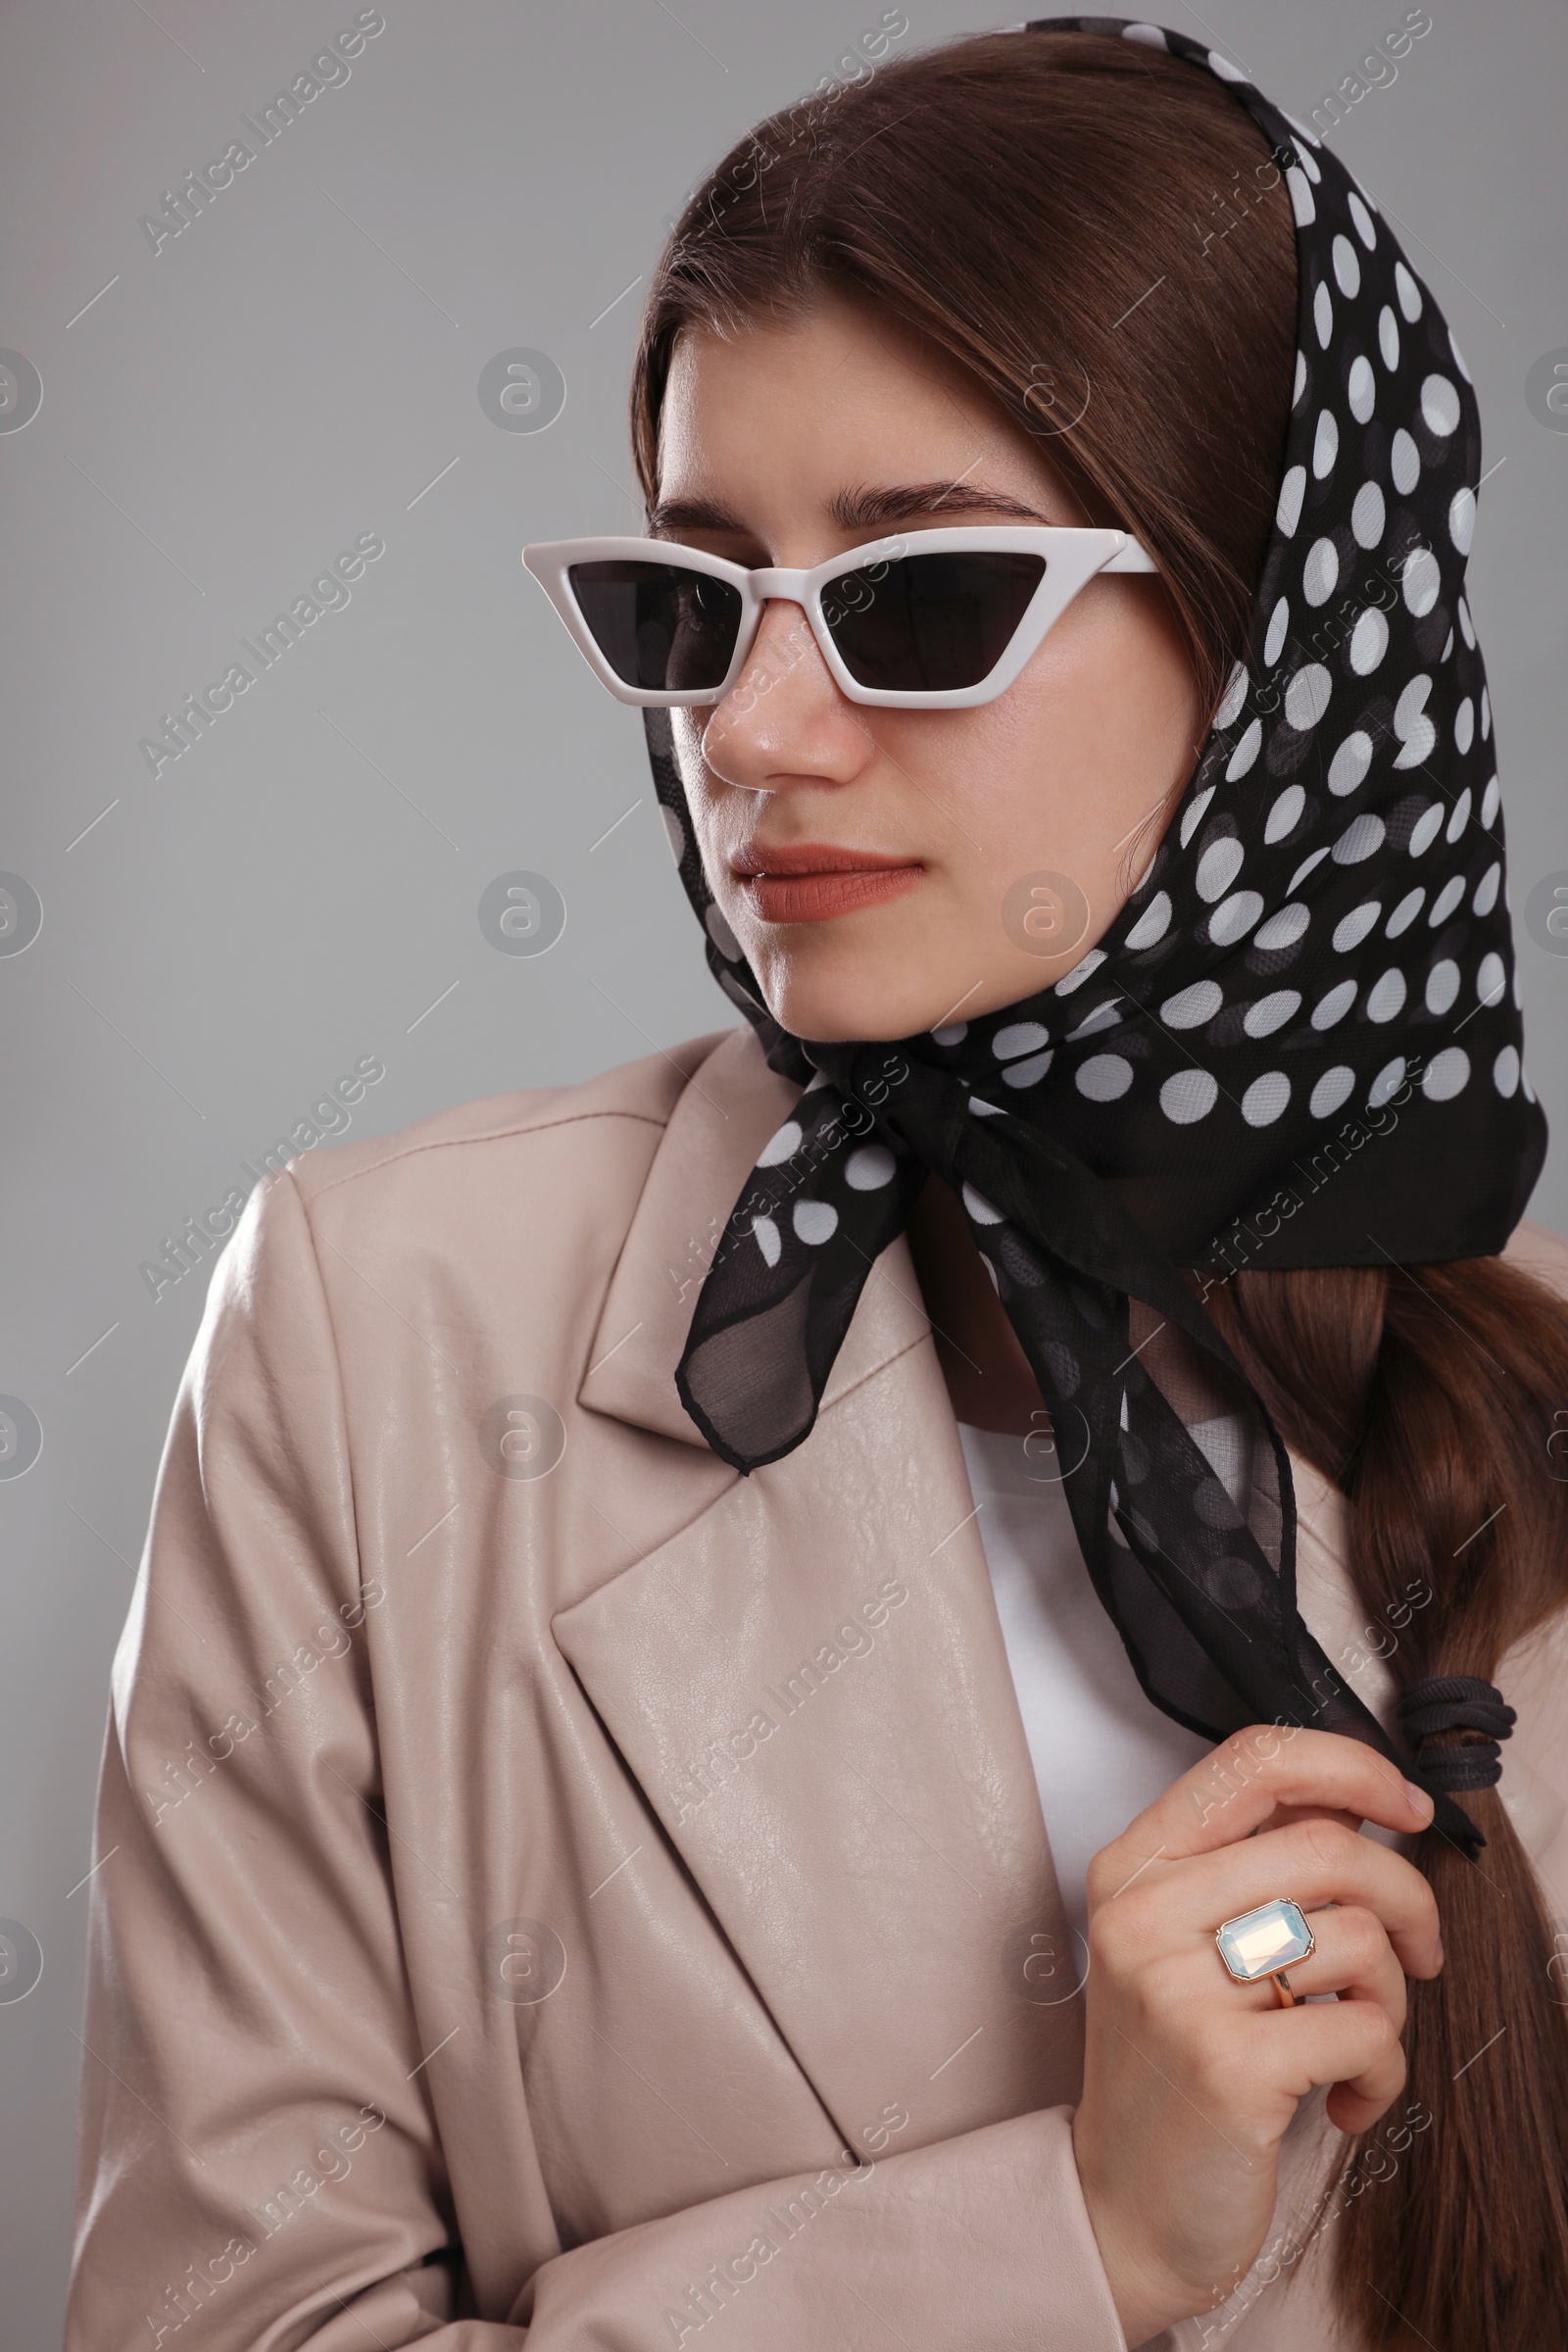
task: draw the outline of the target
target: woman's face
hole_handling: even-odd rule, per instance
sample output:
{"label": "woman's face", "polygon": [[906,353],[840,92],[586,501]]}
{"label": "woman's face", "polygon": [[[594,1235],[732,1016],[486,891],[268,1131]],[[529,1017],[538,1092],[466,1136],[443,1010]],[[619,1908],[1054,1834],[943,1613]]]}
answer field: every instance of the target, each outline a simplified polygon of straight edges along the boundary
{"label": "woman's face", "polygon": [[[840,694],[796,605],[770,603],[742,678],[719,705],[672,711],[677,759],[710,885],[762,987],[771,1013],[794,1034],[825,1041],[893,1039],[1002,1007],[1046,987],[1087,953],[1120,909],[1152,851],[1204,732],[1195,678],[1162,585],[1152,574],[1096,576],[1067,607],[1011,688],[976,710],[922,711],[860,707]],[[966,523],[1088,521],[1038,441],[1004,416],[954,365],[871,313],[828,297],[802,323],[681,337],[662,411],[658,533],[754,566],[807,567],[890,532]]]}

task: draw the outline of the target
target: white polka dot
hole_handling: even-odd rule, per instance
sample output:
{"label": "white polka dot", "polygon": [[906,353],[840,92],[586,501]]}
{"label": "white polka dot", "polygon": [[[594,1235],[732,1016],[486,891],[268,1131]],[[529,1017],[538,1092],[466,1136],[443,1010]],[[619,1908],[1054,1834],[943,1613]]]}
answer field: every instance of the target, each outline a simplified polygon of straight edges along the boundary
{"label": "white polka dot", "polygon": [[1332,301],[1326,283],[1319,282],[1314,296],[1313,309],[1314,324],[1320,347],[1326,349],[1333,335],[1333,310]]}
{"label": "white polka dot", "polygon": [[1170,897],[1162,890],[1153,899],[1127,935],[1126,946],[1129,950],[1142,950],[1156,943],[1166,932],[1170,924],[1172,909]]}
{"label": "white polka dot", "polygon": [[1463,875],[1453,875],[1445,885],[1434,902],[1427,919],[1430,927],[1437,928],[1451,915],[1463,898],[1465,885]]}
{"label": "white polka dot", "polygon": [[1348,197],[1348,206],[1357,234],[1365,248],[1370,251],[1376,247],[1376,232],[1366,206],[1356,192],[1350,191]]}
{"label": "white polka dot", "polygon": [[1194,983],[1170,998],[1160,1007],[1160,1018],[1168,1027],[1183,1030],[1197,1026],[1212,1017],[1223,1003],[1223,990],[1213,980],[1205,979]]}
{"label": "white polka dot", "polygon": [[1237,745],[1225,771],[1226,781],[1234,781],[1249,770],[1255,760],[1260,746],[1262,733],[1261,720],[1254,716]]}
{"label": "white polka dot", "polygon": [[1461,702],[1454,721],[1454,739],[1457,750],[1463,755],[1469,751],[1474,732],[1474,708],[1471,698],[1467,696]]}
{"label": "white polka dot", "polygon": [[1333,1026],[1348,1012],[1354,1002],[1357,992],[1357,983],[1351,979],[1339,984],[1326,995],[1315,1008],[1311,1016],[1311,1027],[1321,1032]]}
{"label": "white polka dot", "polygon": [[1471,373],[1461,352],[1450,325],[1448,329],[1448,339],[1453,360],[1460,373],[1468,383],[1472,381]]}
{"label": "white polka dot", "polygon": [[1407,992],[1405,977],[1401,970],[1392,967],[1383,973],[1368,993],[1364,1009],[1370,1019],[1381,1024],[1393,1019],[1403,1007]]}
{"label": "white polka dot", "polygon": [[1269,951],[1278,951],[1294,944],[1307,931],[1310,919],[1309,909],[1302,904],[1293,904],[1282,908],[1265,922],[1255,935],[1254,946]]}
{"label": "white polka dot", "polygon": [[1423,419],[1434,434],[1446,439],[1455,429],[1460,421],[1461,406],[1456,388],[1447,376],[1435,372],[1425,377],[1421,387],[1420,398]]}
{"label": "white polka dot", "polygon": [[1498,779],[1494,774],[1485,788],[1482,804],[1480,821],[1485,830],[1490,831],[1495,821],[1500,802],[1500,788]]}
{"label": "white polka dot", "polygon": [[1430,1012],[1441,1016],[1450,1009],[1458,994],[1460,979],[1459,965],[1450,958],[1442,958],[1433,965],[1428,975],[1425,992],[1425,1005]]}
{"label": "white polka dot", "polygon": [[1217,1098],[1217,1082],[1207,1070],[1188,1069],[1167,1078],[1160,1087],[1159,1100],[1161,1108],[1167,1118],[1177,1124],[1191,1124],[1206,1115]]}
{"label": "white polka dot", "polygon": [[1288,469],[1281,486],[1276,514],[1276,524],[1282,535],[1288,538],[1294,535],[1298,523],[1303,499],[1306,477],[1304,466],[1298,464]]}
{"label": "white polka dot", "polygon": [[1121,31],[1121,38],[1159,50],[1168,52],[1168,45],[1163,30],[1157,26],[1142,23],[1123,24]]}
{"label": "white polka dot", "polygon": [[1460,795],[1454,806],[1445,830],[1446,842],[1452,843],[1458,840],[1468,824],[1472,800],[1471,789],[1467,786]]}
{"label": "white polka dot", "polygon": [[1506,968],[1500,956],[1494,952],[1490,952],[1483,958],[1477,973],[1476,985],[1478,1001],[1484,1004],[1493,1005],[1502,1001],[1506,988]]}
{"label": "white polka dot", "polygon": [[1309,606],[1320,607],[1334,591],[1339,579],[1339,556],[1333,540],[1325,536],[1315,541],[1309,550],[1303,565],[1302,582],[1303,593]]}
{"label": "white polka dot", "polygon": [[1245,854],[1241,842],[1234,838],[1226,838],[1211,843],[1199,859],[1196,875],[1196,888],[1204,902],[1213,903],[1229,889],[1243,865]]}
{"label": "white polka dot", "polygon": [[1183,849],[1188,846],[1210,803],[1217,787],[1210,785],[1199,795],[1183,817],[1179,839]]}
{"label": "white polka dot", "polygon": [[1379,666],[1387,650],[1389,635],[1387,620],[1382,611],[1374,605],[1361,612],[1353,628],[1348,648],[1350,666],[1357,675],[1367,676]]}
{"label": "white polka dot", "polygon": [[[1237,662],[1233,666],[1223,694],[1214,713],[1212,723],[1215,728],[1222,729],[1228,727],[1239,713],[1244,704],[1250,681],[1249,673],[1244,663]],[[1295,471],[1301,473],[1304,481],[1304,470],[1298,467]]]}
{"label": "white polka dot", "polygon": [[1122,1056],[1113,1054],[1100,1054],[1089,1058],[1076,1071],[1076,1083],[1079,1091],[1093,1102],[1107,1102],[1116,1100],[1126,1093],[1132,1084],[1134,1074],[1132,1064]]}
{"label": "white polka dot", "polygon": [[967,1213],[974,1222],[985,1225],[998,1225],[1004,1221],[1003,1213],[972,1186],[966,1182],[961,1187],[962,1201]]}
{"label": "white polka dot", "polygon": [[1436,744],[1436,727],[1424,709],[1432,684],[1430,674],[1423,672],[1408,680],[1399,695],[1394,714],[1394,729],[1402,746],[1394,762],[1396,768],[1419,766],[1430,755]]}
{"label": "white polka dot", "polygon": [[1460,1092],[1467,1082],[1470,1072],[1469,1056],[1461,1047],[1453,1046],[1439,1054],[1427,1067],[1422,1076],[1422,1090],[1430,1100],[1438,1102],[1450,1100]]}
{"label": "white polka dot", "polygon": [[1035,1085],[1048,1071],[1054,1057],[1054,1049],[1049,1049],[1025,1059],[1007,1064],[1002,1073],[1004,1083],[1011,1088],[1019,1089]]}
{"label": "white polka dot", "polygon": [[1302,172],[1294,165],[1287,168],[1285,177],[1298,228],[1309,226],[1315,219],[1315,208],[1310,187]]}
{"label": "white polka dot", "polygon": [[1352,364],[1348,380],[1348,396],[1352,416],[1358,423],[1366,423],[1372,416],[1375,406],[1375,376],[1370,363],[1364,355],[1358,355]]}
{"label": "white polka dot", "polygon": [[1026,1021],[1008,1025],[998,1031],[993,1040],[993,1050],[999,1060],[1004,1060],[1040,1050],[1049,1041],[1050,1031],[1038,1022]]}
{"label": "white polka dot", "polygon": [[1391,308],[1386,305],[1380,310],[1379,322],[1379,345],[1386,368],[1392,373],[1397,368],[1399,358],[1399,333],[1397,323]]}
{"label": "white polka dot", "polygon": [[960,1042],[967,1033],[968,1024],[963,1022],[949,1024],[931,1030],[930,1035],[938,1045],[947,1048],[954,1046]]}
{"label": "white polka dot", "polygon": [[1482,741],[1486,741],[1490,734],[1491,724],[1489,689],[1483,685],[1480,706],[1480,720]]}
{"label": "white polka dot", "polygon": [[1332,691],[1332,677],[1325,665],[1312,663],[1304,666],[1292,677],[1285,696],[1285,711],[1289,724],[1303,732],[1316,724],[1327,709]]}
{"label": "white polka dot", "polygon": [[869,1145],[858,1149],[847,1160],[845,1170],[846,1180],[851,1189],[863,1192],[878,1190],[890,1182],[895,1173],[896,1163],[893,1152],[881,1145]]}
{"label": "white polka dot", "polygon": [[968,1110],[972,1115],[983,1116],[1006,1116],[1003,1107],[973,1095],[969,1098]]}
{"label": "white polka dot", "polygon": [[1244,1018],[1244,1026],[1249,1037],[1259,1038],[1270,1035],[1293,1017],[1301,1003],[1299,991],[1284,990],[1272,993],[1250,1006]]}
{"label": "white polka dot", "polygon": [[1356,790],[1367,774],[1371,762],[1372,739],[1364,730],[1357,729],[1345,739],[1335,754],[1329,767],[1327,780],[1331,793],[1338,797],[1345,797]]}
{"label": "white polka dot", "polygon": [[1283,1112],[1291,1098],[1291,1082],[1284,1072],[1274,1071],[1265,1074],[1252,1082],[1244,1095],[1241,1106],[1244,1119],[1254,1128],[1272,1124]]}
{"label": "white polka dot", "polygon": [[1349,953],[1362,942],[1376,925],[1382,910],[1380,901],[1365,902],[1343,918],[1332,935],[1332,946],[1338,954]]}
{"label": "white polka dot", "polygon": [[1494,861],[1478,884],[1472,904],[1472,910],[1478,916],[1489,916],[1496,903],[1501,874],[1500,863]]}
{"label": "white polka dot", "polygon": [[1119,998],[1110,998],[1099,1004],[1068,1033],[1066,1042],[1071,1043],[1118,1024],[1121,1018]]}
{"label": "white polka dot", "polygon": [[1322,479],[1331,471],[1338,454],[1339,436],[1337,421],[1331,411],[1325,409],[1320,413],[1316,426],[1312,459],[1312,470],[1315,477]]}
{"label": "white polka dot", "polygon": [[1425,887],[1418,886],[1403,898],[1391,915],[1386,928],[1385,936],[1392,939],[1401,935],[1415,919],[1425,899]]}
{"label": "white polka dot", "polygon": [[1472,543],[1476,512],[1476,497],[1473,489],[1465,485],[1453,494],[1448,511],[1448,529],[1453,545],[1461,555],[1468,555]]}
{"label": "white polka dot", "polygon": [[1215,909],[1208,922],[1208,938],[1216,945],[1229,945],[1244,936],[1262,913],[1264,902],[1261,894],[1254,890],[1244,890],[1235,893],[1223,901]]}
{"label": "white polka dot", "polygon": [[1496,1090],[1503,1098],[1511,1098],[1517,1088],[1520,1072],[1518,1050],[1510,1043],[1500,1051],[1494,1061],[1493,1075]]}
{"label": "white polka dot", "polygon": [[1401,427],[1396,430],[1392,441],[1390,457],[1391,474],[1396,488],[1403,495],[1407,495],[1415,488],[1420,472],[1419,453],[1411,436]]}
{"label": "white polka dot", "polygon": [[672,859],[678,865],[683,858],[685,849],[685,837],[679,818],[673,810],[661,804],[660,812],[663,825]]}
{"label": "white polka dot", "polygon": [[1474,651],[1477,640],[1466,599],[1462,595],[1456,604],[1461,631],[1468,647]]}
{"label": "white polka dot", "polygon": [[756,1164],[761,1167],[776,1165],[788,1159],[800,1147],[804,1132],[799,1121],[792,1119],[785,1122],[768,1140],[758,1154]]}
{"label": "white polka dot", "polygon": [[709,934],[722,956],[731,961],[741,960],[742,951],[726,918],[715,902],[709,906],[704,919]]}
{"label": "white polka dot", "polygon": [[1282,596],[1277,602],[1271,614],[1264,642],[1264,662],[1266,667],[1272,667],[1278,661],[1288,633],[1289,625],[1289,600]]}
{"label": "white polka dot", "polygon": [[1436,603],[1441,585],[1441,571],[1436,558],[1430,549],[1420,548],[1410,553],[1403,567],[1401,585],[1403,598],[1408,610],[1417,617],[1424,616]]}
{"label": "white polka dot", "polygon": [[1345,865],[1360,862],[1373,856],[1383,843],[1386,829],[1382,818],[1372,813],[1364,813],[1352,820],[1333,847],[1333,856],[1335,862]]}
{"label": "white polka dot", "polygon": [[1296,359],[1292,397],[1292,410],[1299,404],[1306,380],[1307,371],[1304,354],[1298,349]]}
{"label": "white polka dot", "polygon": [[1445,812],[1443,803],[1436,803],[1426,809],[1413,828],[1409,845],[1409,854],[1413,858],[1422,856],[1433,844],[1442,828]]}
{"label": "white polka dot", "polygon": [[1060,980],[1054,984],[1054,994],[1057,996],[1070,995],[1086,982],[1105,959],[1105,951],[1096,948],[1087,955]]}
{"label": "white polka dot", "polygon": [[1411,274],[1402,261],[1396,261],[1395,268],[1396,288],[1401,312],[1407,321],[1414,322],[1421,315],[1423,305],[1420,292]]}
{"label": "white polka dot", "polygon": [[1370,550],[1378,544],[1384,533],[1386,518],[1385,503],[1381,489],[1375,482],[1367,481],[1358,490],[1351,510],[1351,529],[1358,546]]}
{"label": "white polka dot", "polygon": [[781,1239],[776,1223],[764,1214],[753,1217],[752,1233],[766,1263],[771,1268],[778,1264],[782,1249]]}
{"label": "white polka dot", "polygon": [[1321,848],[1310,855],[1296,870],[1289,883],[1287,895],[1293,894],[1300,884],[1329,855],[1328,848]]}
{"label": "white polka dot", "polygon": [[1269,812],[1264,829],[1264,843],[1270,845],[1287,837],[1298,821],[1305,800],[1304,789],[1299,785],[1292,785],[1279,795]]}
{"label": "white polka dot", "polygon": [[1369,1089],[1368,1100],[1369,1107],[1376,1109],[1384,1106],[1402,1083],[1406,1064],[1403,1056],[1396,1056],[1380,1070]]}
{"label": "white polka dot", "polygon": [[1335,276],[1342,292],[1348,298],[1353,299],[1359,291],[1361,273],[1359,261],[1352,244],[1342,234],[1335,234],[1332,247],[1332,260]]}
{"label": "white polka dot", "polygon": [[1354,1071],[1346,1065],[1337,1065],[1323,1074],[1314,1086],[1309,1102],[1309,1107],[1313,1117],[1322,1118],[1330,1115],[1340,1107],[1348,1098],[1354,1085]]}
{"label": "white polka dot", "polygon": [[798,1238],[808,1246],[817,1247],[826,1243],[836,1231],[839,1222],[838,1211],[831,1203],[823,1200],[802,1200],[796,1203],[792,1215],[792,1223]]}
{"label": "white polka dot", "polygon": [[1286,110],[1280,109],[1281,113],[1297,136],[1297,155],[1302,166],[1316,182],[1321,176],[1310,151],[1319,145],[1318,139],[1308,127]]}
{"label": "white polka dot", "polygon": [[1248,77],[1243,71],[1217,50],[1209,50],[1207,54],[1208,67],[1215,75],[1228,82],[1239,83],[1247,81]]}

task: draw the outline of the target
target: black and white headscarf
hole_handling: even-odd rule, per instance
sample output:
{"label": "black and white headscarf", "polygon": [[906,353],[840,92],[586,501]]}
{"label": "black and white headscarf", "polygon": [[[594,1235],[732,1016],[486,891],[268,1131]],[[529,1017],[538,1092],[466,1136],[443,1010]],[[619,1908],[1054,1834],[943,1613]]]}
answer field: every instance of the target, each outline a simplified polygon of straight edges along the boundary
{"label": "black and white headscarf", "polygon": [[[1482,461],[1477,401],[1453,335],[1376,207],[1344,166],[1222,57],[1179,33],[1118,20],[1062,18],[1021,29],[1113,34],[1162,48],[1224,80],[1285,163],[1299,260],[1298,351],[1278,505],[1247,641],[1167,834],[1121,914],[1065,978],[1000,1012],[888,1045],[802,1042],[774,1022],[703,876],[663,710],[645,713],[656,786],[715,976],[757,1030],[772,1066],[806,1089],[746,1185],[702,1289],[676,1382],[682,1401],[715,1451],[748,1472],[805,1440],[865,1280],[934,1169],[955,1189],[1050,1409],[1083,1557],[1150,1698],[1172,1718],[1216,1740],[1250,1720],[1310,1724],[1362,1738],[1411,1770],[1329,1663],[1295,1607],[1295,1503],[1287,1453],[1254,1396],[1251,1497],[1238,1505],[1129,1341],[1133,1298],[1240,1378],[1233,1359],[1176,1270],[1426,1262],[1499,1251],[1522,1213],[1544,1157],[1545,1122],[1525,1075],[1492,722],[1482,658],[1463,591]],[[1449,1793],[1435,1788],[1439,1825],[1471,1852],[1483,1840]]]}

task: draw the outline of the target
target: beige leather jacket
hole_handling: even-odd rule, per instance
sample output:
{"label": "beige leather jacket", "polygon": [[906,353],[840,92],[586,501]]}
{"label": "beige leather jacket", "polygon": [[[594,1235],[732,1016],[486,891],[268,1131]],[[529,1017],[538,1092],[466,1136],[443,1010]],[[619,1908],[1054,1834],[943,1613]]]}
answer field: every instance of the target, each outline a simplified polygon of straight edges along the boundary
{"label": "beige leather jacket", "polygon": [[[1123,2352],[1070,2152],[1085,2009],[951,1410],[905,1244],[878,1262],[808,1444],[748,1479],[704,1447],[671,1385],[696,1285],[755,1153],[796,1098],[740,1029],[566,1088],[473,1102],[393,1138],[313,1153],[255,1197],[218,1271],[162,1466],[150,1544],[117,1660],[99,1809],[71,2351],[364,2352],[422,2342],[436,2352],[632,2352],[709,2344],[736,2352]],[[1309,2101],[1293,2129],[1275,2237],[1229,2301],[1161,2343],[1287,2352],[1333,2347],[1323,2238],[1301,2252],[1302,2217],[1338,2140]],[[1520,1716],[1502,1786],[1550,1885],[1567,1886],[1565,1681],[1544,1643],[1502,1675]],[[1302,1612],[1385,1715],[1388,1670],[1359,1646],[1334,1492],[1300,1464]],[[1515,1243],[1562,1275],[1564,1245],[1528,1228]]]}

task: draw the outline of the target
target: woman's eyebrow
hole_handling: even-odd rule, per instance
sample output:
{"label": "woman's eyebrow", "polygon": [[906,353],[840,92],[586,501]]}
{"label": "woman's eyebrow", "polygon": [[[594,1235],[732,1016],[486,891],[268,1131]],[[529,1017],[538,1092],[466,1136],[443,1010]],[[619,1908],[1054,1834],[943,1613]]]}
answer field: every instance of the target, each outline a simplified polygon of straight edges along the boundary
{"label": "woman's eyebrow", "polygon": [[[872,529],[948,512],[1044,524],[1051,518],[1004,491],[965,483],[955,479],[840,490],[828,503],[827,511],[832,520],[846,530]],[[697,498],[661,502],[650,514],[649,530],[657,536],[698,530],[745,535],[749,526],[731,510],[715,500]]]}
{"label": "woman's eyebrow", "polygon": [[966,514],[984,514],[1014,520],[1046,524],[1050,519],[1031,506],[1002,490],[969,483],[961,478],[862,488],[838,493],[828,504],[832,518],[846,529],[871,528],[912,520],[931,514],[960,512]]}

